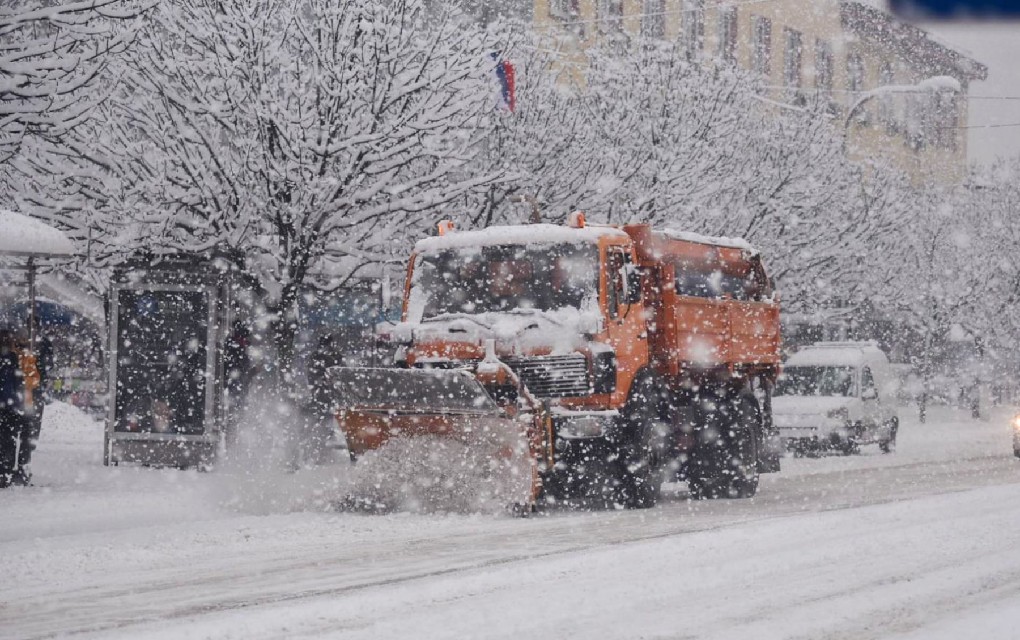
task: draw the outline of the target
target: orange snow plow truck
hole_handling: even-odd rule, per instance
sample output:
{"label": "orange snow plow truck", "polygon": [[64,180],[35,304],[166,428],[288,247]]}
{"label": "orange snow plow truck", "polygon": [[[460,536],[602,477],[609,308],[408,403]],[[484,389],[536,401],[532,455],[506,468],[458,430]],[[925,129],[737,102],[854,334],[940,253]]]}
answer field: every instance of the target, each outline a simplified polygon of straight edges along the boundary
{"label": "orange snow plow truck", "polygon": [[490,473],[506,473],[514,456],[528,460],[521,504],[598,500],[637,509],[655,505],[664,482],[685,480],[694,498],[744,498],[757,493],[759,473],[778,471],[780,449],[772,428],[770,394],[780,366],[779,302],[757,252],[746,242],[650,228],[647,224],[587,225],[581,212],[572,214],[566,225],[536,224],[456,231],[449,222],[440,223],[440,235],[418,241],[408,265],[401,323],[392,331],[399,346],[393,369],[335,368],[329,372],[336,395],[337,419],[353,459],[399,439],[455,440],[489,447]]}

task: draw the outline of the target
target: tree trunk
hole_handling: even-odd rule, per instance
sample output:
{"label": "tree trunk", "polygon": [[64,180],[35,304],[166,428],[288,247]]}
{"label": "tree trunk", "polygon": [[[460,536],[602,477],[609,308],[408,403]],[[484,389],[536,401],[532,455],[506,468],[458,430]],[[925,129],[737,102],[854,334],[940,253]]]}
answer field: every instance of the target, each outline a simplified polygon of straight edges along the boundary
{"label": "tree trunk", "polygon": [[302,394],[302,390],[296,388],[294,367],[297,331],[297,286],[289,282],[283,289],[279,305],[276,310],[275,317],[272,327],[272,338],[276,353],[277,360],[275,369],[278,373],[277,380],[281,390],[289,397]]}
{"label": "tree trunk", "polygon": [[922,378],[922,386],[921,395],[919,401],[919,421],[922,425],[926,422],[928,391],[933,377],[932,370],[932,360],[931,353],[933,341],[933,332],[929,327],[925,334],[921,368]]}

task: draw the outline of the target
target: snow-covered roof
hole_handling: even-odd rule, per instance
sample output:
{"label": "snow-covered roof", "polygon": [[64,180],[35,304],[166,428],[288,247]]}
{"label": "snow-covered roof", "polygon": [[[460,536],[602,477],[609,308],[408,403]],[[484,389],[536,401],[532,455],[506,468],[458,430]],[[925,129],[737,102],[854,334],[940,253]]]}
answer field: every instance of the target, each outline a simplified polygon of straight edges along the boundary
{"label": "snow-covered roof", "polygon": [[884,353],[875,341],[848,341],[846,342],[819,342],[805,347],[789,357],[785,363],[789,366],[857,366],[864,363],[875,364],[888,362]]}
{"label": "snow-covered roof", "polygon": [[796,352],[787,359],[786,366],[860,366],[864,361],[864,354],[862,349],[842,347],[809,347]]}
{"label": "snow-covered roof", "polygon": [[71,256],[74,252],[73,244],[63,232],[38,220],[15,212],[0,210],[0,255],[53,257],[58,256]]}
{"label": "snow-covered roof", "polygon": [[987,76],[987,66],[971,58],[934,35],[914,25],[897,19],[882,8],[871,6],[872,1],[841,0],[840,5],[841,20],[844,27],[855,34],[891,49],[901,56],[922,67],[936,67],[962,74],[969,80],[985,80]]}
{"label": "snow-covered roof", "polygon": [[740,249],[748,252],[754,255],[758,255],[758,251],[749,243],[745,240],[741,238],[722,237],[710,236],[671,229],[663,229],[662,233],[672,239],[709,245]]}
{"label": "snow-covered roof", "polygon": [[415,253],[429,253],[454,248],[506,245],[525,245],[594,242],[605,236],[614,236],[627,237],[626,233],[614,227],[598,226],[587,226],[580,228],[551,224],[531,224],[523,225],[494,226],[478,230],[448,232],[444,235],[426,238],[418,241],[415,246]]}

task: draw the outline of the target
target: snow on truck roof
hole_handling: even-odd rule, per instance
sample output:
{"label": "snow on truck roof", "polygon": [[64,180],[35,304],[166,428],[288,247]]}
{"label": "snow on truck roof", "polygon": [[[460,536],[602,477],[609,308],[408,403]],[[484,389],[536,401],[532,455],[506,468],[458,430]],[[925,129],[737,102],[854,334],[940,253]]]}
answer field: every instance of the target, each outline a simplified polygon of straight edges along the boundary
{"label": "snow on truck roof", "polygon": [[0,210],[0,255],[25,256],[71,256],[74,251],[74,246],[63,232],[36,219],[10,211]]}
{"label": "snow on truck roof", "polygon": [[710,236],[671,229],[664,229],[661,233],[672,239],[696,243],[723,247],[740,249],[748,252],[752,255],[758,255],[759,253],[752,245],[742,238],[736,238],[717,236]]}
{"label": "snow on truck roof", "polygon": [[477,230],[449,231],[443,235],[421,239],[415,245],[415,253],[426,253],[455,248],[506,245],[527,245],[565,243],[596,242],[599,238],[607,236],[628,237],[625,232],[614,227],[589,225],[582,228],[578,228],[562,225],[537,223],[539,224],[495,226]]}

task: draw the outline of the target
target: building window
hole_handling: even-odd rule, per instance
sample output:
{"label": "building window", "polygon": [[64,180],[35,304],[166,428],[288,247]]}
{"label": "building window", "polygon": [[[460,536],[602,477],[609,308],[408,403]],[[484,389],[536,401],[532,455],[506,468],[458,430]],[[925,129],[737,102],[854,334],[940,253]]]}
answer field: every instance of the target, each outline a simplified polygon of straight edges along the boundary
{"label": "building window", "polygon": [[947,91],[938,91],[931,98],[931,113],[932,129],[931,136],[934,146],[940,149],[955,151],[958,146],[958,133],[960,113],[958,100],[955,92]]}
{"label": "building window", "polygon": [[718,57],[723,63],[730,64],[736,64],[736,57],[738,30],[738,16],[736,7],[726,7],[719,10],[718,35]]}
{"label": "building window", "polygon": [[785,39],[784,70],[784,83],[788,90],[792,101],[798,103],[803,103],[803,95],[800,91],[802,84],[802,34],[798,31],[787,28],[784,29]]}
{"label": "building window", "polygon": [[597,7],[600,29],[603,34],[607,34],[614,35],[623,33],[624,0],[599,0]]}
{"label": "building window", "polygon": [[815,86],[819,103],[828,108],[832,97],[834,64],[831,44],[821,39],[817,39],[815,45]]}
{"label": "building window", "polygon": [[693,61],[699,59],[703,50],[704,32],[704,7],[703,0],[684,0],[683,4],[682,21],[683,40],[688,59]]}
{"label": "building window", "polygon": [[665,37],[665,24],[666,20],[665,11],[665,0],[645,0],[643,5],[644,9],[641,24],[641,28],[642,36],[649,38],[655,38],[660,39]]}
{"label": "building window", "polygon": [[[887,134],[892,135],[898,133],[900,127],[895,109],[895,99],[893,94],[889,92],[885,92],[880,95],[878,99],[878,118],[880,123],[885,127]],[[890,62],[885,62],[880,66],[878,77],[878,87],[887,87],[895,84],[895,77],[893,67]]]}
{"label": "building window", "polygon": [[906,115],[904,127],[904,136],[907,147],[914,151],[919,151],[926,147],[927,141],[926,123],[929,119],[928,115],[929,97],[925,95],[906,94]]}
{"label": "building window", "polygon": [[577,18],[580,14],[580,0],[550,0],[549,6],[550,16],[564,20]]}
{"label": "building window", "polygon": [[[847,91],[848,108],[851,109],[858,103],[864,90],[865,82],[865,69],[863,61],[859,54],[853,53],[848,55],[847,60]],[[869,120],[866,105],[861,105],[856,112],[856,118],[859,123],[866,124]]]}
{"label": "building window", "polygon": [[752,41],[750,67],[753,72],[768,78],[771,74],[772,23],[770,19],[760,16],[754,16],[752,20]]}
{"label": "building window", "polygon": [[584,25],[580,20],[580,0],[550,0],[549,9],[550,16],[568,22],[568,31],[580,38],[585,38],[585,32]]}

